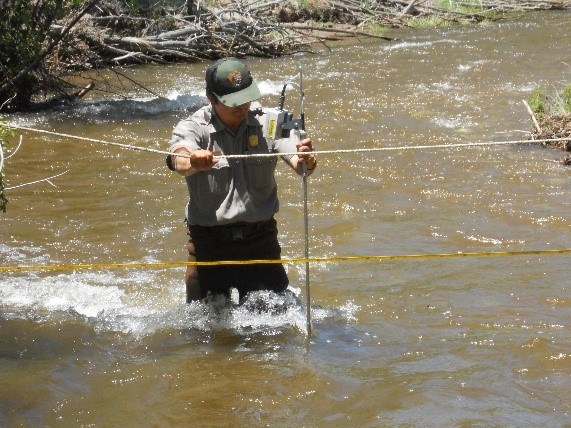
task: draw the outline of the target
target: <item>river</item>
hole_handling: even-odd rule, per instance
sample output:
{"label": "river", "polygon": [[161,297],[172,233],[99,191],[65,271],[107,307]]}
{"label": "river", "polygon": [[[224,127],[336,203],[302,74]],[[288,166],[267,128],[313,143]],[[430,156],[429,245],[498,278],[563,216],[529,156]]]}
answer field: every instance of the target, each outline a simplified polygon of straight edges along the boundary
{"label": "river", "polygon": [[[262,103],[276,106],[283,82],[298,81],[298,67],[303,67],[307,128],[319,151],[351,150],[320,155],[318,168],[308,183],[309,255],[325,259],[310,264],[312,336],[306,339],[305,263],[285,263],[296,298],[261,293],[249,307],[222,302],[184,304],[183,267],[112,267],[114,263],[164,263],[185,261],[183,211],[187,196],[183,180],[166,169],[163,155],[26,131],[19,151],[5,163],[7,187],[62,174],[50,180],[8,190],[8,211],[0,216],[0,266],[96,264],[90,269],[0,271],[0,426],[279,426],[284,427],[415,426],[571,426],[571,275],[569,254],[517,254],[570,248],[571,169],[556,162],[564,153],[534,145],[490,145],[486,143],[525,139],[533,125],[522,102],[536,86],[553,93],[571,82],[571,12],[525,14],[516,21],[501,21],[473,27],[391,31],[394,42],[365,39],[332,45],[331,50],[276,59],[247,59],[263,93]],[[206,63],[124,68],[120,71],[162,97],[157,97],[112,72],[93,73],[99,89],[81,102],[48,112],[4,116],[12,124],[165,151],[174,124],[204,103],[203,76]],[[303,191],[301,181],[282,164],[277,171],[281,208],[277,216],[284,259],[304,256]],[[287,92],[286,107],[299,114],[298,92],[293,85]],[[426,255],[448,253],[450,257],[378,259],[382,255]],[[452,257],[456,253],[504,253],[500,256]],[[280,310],[262,310],[261,302]]]}

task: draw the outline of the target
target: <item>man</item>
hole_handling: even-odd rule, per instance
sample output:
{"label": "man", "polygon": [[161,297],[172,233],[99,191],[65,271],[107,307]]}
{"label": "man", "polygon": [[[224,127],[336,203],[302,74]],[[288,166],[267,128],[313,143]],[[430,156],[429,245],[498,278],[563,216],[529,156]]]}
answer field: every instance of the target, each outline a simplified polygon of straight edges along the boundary
{"label": "man", "polygon": [[[309,176],[316,167],[315,156],[305,153],[314,151],[311,139],[307,138],[300,141],[290,138],[272,140],[264,138],[258,116],[251,106],[260,96],[260,92],[247,66],[235,58],[225,58],[215,62],[206,70],[206,95],[210,103],[176,126],[170,141],[170,152],[181,156],[167,156],[167,166],[186,178],[190,199],[186,209],[189,240],[187,245],[190,261],[255,260],[275,260],[281,258],[281,250],[277,237],[277,228],[274,214],[280,209],[274,175],[278,158],[254,156],[265,153],[291,153],[282,157],[297,174],[302,174],[304,162]],[[229,295],[231,288],[237,288],[241,298],[250,291],[259,290],[285,291],[289,282],[282,263],[202,266],[188,266],[185,276],[187,302],[205,298],[209,293]],[[252,157],[227,158],[219,155],[245,155]]]}

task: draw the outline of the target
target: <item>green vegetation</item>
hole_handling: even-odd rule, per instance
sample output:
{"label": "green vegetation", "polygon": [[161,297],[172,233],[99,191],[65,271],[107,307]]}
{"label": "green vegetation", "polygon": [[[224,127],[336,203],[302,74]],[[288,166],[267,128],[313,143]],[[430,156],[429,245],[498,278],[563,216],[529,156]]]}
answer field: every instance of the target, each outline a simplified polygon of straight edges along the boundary
{"label": "green vegetation", "polygon": [[[567,84],[563,89],[552,94],[546,94],[542,89],[538,88],[534,89],[527,101],[534,114],[537,118],[535,135],[540,139],[553,139],[545,145],[561,148],[567,151],[571,150],[571,142],[564,138],[571,137],[571,84]],[[568,156],[560,162],[565,165],[571,165],[571,156]]]}
{"label": "green vegetation", "polygon": [[571,84],[568,84],[561,92],[560,94],[561,102],[563,108],[566,113],[571,114]]}
{"label": "green vegetation", "polygon": [[446,27],[452,25],[452,23],[440,16],[432,15],[434,16],[417,16],[413,17],[408,21],[407,25],[413,28],[417,28],[421,29]]}
{"label": "green vegetation", "polygon": [[6,207],[8,203],[8,200],[5,195],[4,190],[4,175],[3,170],[5,157],[4,156],[4,150],[6,146],[5,138],[8,136],[13,135],[13,131],[10,130],[7,126],[0,122],[0,211],[6,212]]}
{"label": "green vegetation", "polygon": [[[56,50],[59,43],[71,29],[65,26],[53,27],[57,22],[76,22],[72,18],[80,6],[85,10],[93,6],[97,0],[37,0],[32,2],[28,0],[1,0],[0,5],[0,53],[0,110],[25,110],[31,106],[33,96],[57,86],[58,80],[56,73],[57,64],[47,62],[47,57]],[[53,30],[57,28],[59,32]]]}
{"label": "green vegetation", "polygon": [[547,97],[543,91],[539,88],[535,88],[528,99],[528,103],[534,113],[539,115],[545,113],[547,102]]}
{"label": "green vegetation", "polygon": [[484,10],[481,5],[480,1],[471,0],[466,0],[460,3],[455,1],[449,0],[443,0],[435,5],[447,9],[453,12],[457,12],[461,13],[468,14],[482,13]]}
{"label": "green vegetation", "polygon": [[[500,9],[508,4],[498,4],[495,7],[488,5],[484,7],[481,0],[465,0],[461,2],[449,0],[443,0],[436,5],[453,12],[465,15],[478,15],[487,19],[493,19],[501,15]],[[517,3],[513,5],[517,8]]]}
{"label": "green vegetation", "polygon": [[533,112],[539,116],[562,116],[571,115],[571,84],[569,84],[561,90],[552,95],[548,95],[541,88],[535,88],[527,100]]}
{"label": "green vegetation", "polygon": [[365,29],[371,34],[381,36],[379,35],[383,35],[388,31],[389,27],[376,23],[371,23],[366,26]]}
{"label": "green vegetation", "polygon": [[483,6],[481,0],[465,0],[460,2],[449,0],[442,0],[432,5],[443,13],[421,14],[416,16],[412,16],[407,25],[414,28],[434,28],[445,27],[458,24],[465,25],[470,23],[477,22],[484,24],[489,20],[493,20],[502,15],[501,12],[492,8]]}
{"label": "green vegetation", "polygon": [[[63,0],[45,0],[35,4],[25,0],[7,0],[3,14],[7,14],[0,21],[0,49],[2,53],[0,60],[0,103],[4,104],[8,99],[13,105],[28,106],[35,87],[46,77],[46,68],[40,63],[44,44],[49,36],[50,25],[61,16],[63,5]],[[21,71],[29,68],[34,70],[21,76]]]}

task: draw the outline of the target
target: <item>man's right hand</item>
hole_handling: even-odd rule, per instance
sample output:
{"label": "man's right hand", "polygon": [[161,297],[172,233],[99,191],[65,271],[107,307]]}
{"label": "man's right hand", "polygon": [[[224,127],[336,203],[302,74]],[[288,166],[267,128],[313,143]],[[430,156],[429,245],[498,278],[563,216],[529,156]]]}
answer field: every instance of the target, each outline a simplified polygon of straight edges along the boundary
{"label": "man's right hand", "polygon": [[191,152],[190,153],[190,160],[191,168],[197,171],[205,171],[210,170],[217,162],[218,164],[218,159],[215,159],[213,153],[208,150],[196,150]]}
{"label": "man's right hand", "polygon": [[184,147],[179,147],[173,152],[184,156],[172,156],[172,164],[176,172],[184,176],[191,176],[198,172],[210,170],[219,160],[215,159],[213,153],[208,150],[198,150],[192,151]]}

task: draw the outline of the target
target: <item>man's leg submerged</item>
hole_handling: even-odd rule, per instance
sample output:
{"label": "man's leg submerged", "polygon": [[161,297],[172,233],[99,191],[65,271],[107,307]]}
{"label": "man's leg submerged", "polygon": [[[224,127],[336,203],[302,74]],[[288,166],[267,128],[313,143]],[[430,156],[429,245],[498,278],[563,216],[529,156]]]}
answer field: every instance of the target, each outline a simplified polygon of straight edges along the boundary
{"label": "man's leg submerged", "polygon": [[[185,275],[186,293],[186,302],[189,303],[193,301],[201,300],[201,289],[198,277],[198,271],[197,266],[193,265],[188,265],[186,269]],[[188,254],[189,252],[188,259],[189,262],[196,262],[196,257],[194,245],[191,239],[187,244]]]}
{"label": "man's leg submerged", "polygon": [[[230,299],[231,291],[229,287],[222,284],[230,283],[225,277],[221,277],[214,272],[209,268],[202,267],[199,275],[199,268],[195,265],[188,265],[185,274],[186,296],[186,302],[189,303],[207,298],[209,294],[216,295],[222,295]],[[197,262],[197,255],[196,246],[193,240],[192,232],[188,231],[189,239],[187,244],[188,256],[188,262]],[[209,246],[205,246],[201,238],[196,238],[200,246],[201,250],[200,260],[213,260],[209,255]],[[202,284],[199,276],[202,275]],[[203,270],[208,268],[208,273]]]}
{"label": "man's leg submerged", "polygon": [[[200,300],[201,296],[200,283],[199,284],[197,265],[187,265],[185,273],[186,301],[188,303],[195,301]],[[196,253],[189,225],[185,218],[185,223],[188,237],[189,237],[187,244],[188,258],[188,262],[196,262]]]}
{"label": "man's leg submerged", "polygon": [[[263,264],[245,265],[240,267],[240,273],[237,277],[246,279],[239,284],[238,288],[241,300],[245,297],[248,292],[255,291],[266,290],[278,293],[285,291],[289,284],[289,280],[283,264],[277,263],[272,263],[268,264]],[[281,247],[279,243],[277,225],[275,219],[272,218],[265,232],[244,245],[240,252],[247,255],[252,259],[281,260]]]}
{"label": "man's leg submerged", "polygon": [[[269,290],[279,293],[287,289],[289,282],[286,272],[282,264],[259,264],[254,265],[216,267],[216,269],[206,268],[208,272],[207,277],[205,271],[200,272],[206,282],[202,284],[199,280],[199,268],[194,265],[187,265],[185,276],[187,303],[203,299],[211,292],[215,294],[222,294],[230,298],[230,287],[234,286],[239,291],[240,301],[248,292],[260,290]],[[281,247],[278,240],[277,222],[272,218],[267,228],[254,238],[242,241],[214,242],[210,239],[204,241],[201,236],[195,236],[200,248],[200,260],[231,260],[262,259],[277,260],[281,259]],[[189,262],[197,262],[197,250],[189,227],[188,233],[189,239],[187,245]]]}

